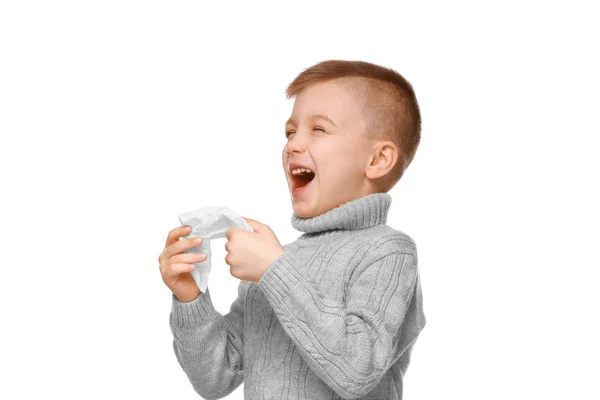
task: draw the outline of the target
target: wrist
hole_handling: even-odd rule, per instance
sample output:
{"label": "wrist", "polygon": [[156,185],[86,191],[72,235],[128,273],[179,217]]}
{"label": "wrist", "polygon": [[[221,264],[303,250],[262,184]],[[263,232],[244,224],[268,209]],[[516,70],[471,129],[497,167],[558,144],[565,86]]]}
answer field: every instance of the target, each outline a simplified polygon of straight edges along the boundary
{"label": "wrist", "polygon": [[175,298],[176,297],[178,301],[183,302],[185,303],[194,301],[202,292],[198,289],[195,293],[187,294],[175,294]]}

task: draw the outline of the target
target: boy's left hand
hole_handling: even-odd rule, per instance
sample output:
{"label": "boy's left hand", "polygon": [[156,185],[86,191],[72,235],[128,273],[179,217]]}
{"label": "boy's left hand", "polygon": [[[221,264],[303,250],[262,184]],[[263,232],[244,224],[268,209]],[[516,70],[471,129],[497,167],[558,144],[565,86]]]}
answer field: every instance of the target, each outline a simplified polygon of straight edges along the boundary
{"label": "boy's left hand", "polygon": [[239,228],[230,228],[226,233],[227,243],[226,241],[225,248],[228,253],[225,257],[225,261],[230,267],[231,275],[241,280],[254,282],[258,282],[264,273],[279,256],[284,253],[284,249],[270,227],[255,220],[241,217],[253,228],[254,232],[250,232]]}

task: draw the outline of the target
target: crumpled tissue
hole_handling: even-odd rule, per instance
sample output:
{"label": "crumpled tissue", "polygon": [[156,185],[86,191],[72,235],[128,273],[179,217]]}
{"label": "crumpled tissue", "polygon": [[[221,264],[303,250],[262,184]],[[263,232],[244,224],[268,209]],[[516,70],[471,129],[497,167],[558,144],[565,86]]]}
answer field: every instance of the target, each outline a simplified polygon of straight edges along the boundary
{"label": "crumpled tissue", "polygon": [[228,207],[205,207],[177,215],[182,226],[187,225],[191,227],[191,231],[187,237],[201,236],[203,239],[201,245],[192,248],[185,251],[185,254],[205,252],[207,256],[206,260],[194,264],[196,268],[191,273],[198,287],[202,293],[205,293],[211,269],[211,250],[210,241],[214,239],[226,237],[226,233],[230,228],[235,227],[253,232],[253,228],[240,216]]}

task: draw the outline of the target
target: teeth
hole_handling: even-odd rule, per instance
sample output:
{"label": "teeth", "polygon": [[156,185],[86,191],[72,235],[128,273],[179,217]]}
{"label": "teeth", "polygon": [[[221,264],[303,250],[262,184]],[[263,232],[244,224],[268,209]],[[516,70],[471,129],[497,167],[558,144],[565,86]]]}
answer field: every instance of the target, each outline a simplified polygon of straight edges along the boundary
{"label": "teeth", "polygon": [[313,172],[309,169],[299,168],[291,171],[292,175],[298,175],[305,172],[311,173]]}

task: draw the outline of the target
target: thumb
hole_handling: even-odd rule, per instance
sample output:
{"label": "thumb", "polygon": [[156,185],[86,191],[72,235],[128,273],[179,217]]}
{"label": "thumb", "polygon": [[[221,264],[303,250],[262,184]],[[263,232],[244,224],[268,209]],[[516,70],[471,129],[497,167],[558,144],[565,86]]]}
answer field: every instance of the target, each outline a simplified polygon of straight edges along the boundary
{"label": "thumb", "polygon": [[255,232],[262,231],[262,224],[256,220],[244,217],[242,217],[253,229]]}

